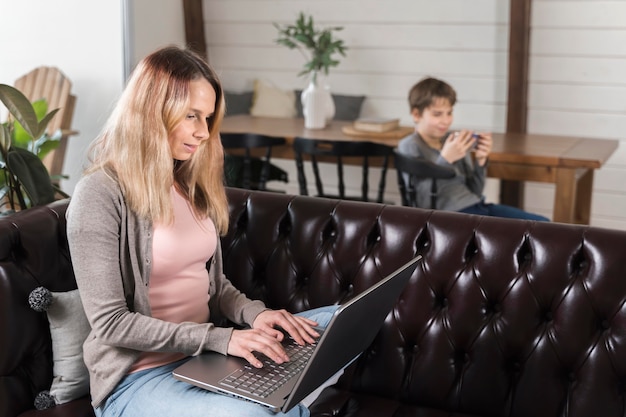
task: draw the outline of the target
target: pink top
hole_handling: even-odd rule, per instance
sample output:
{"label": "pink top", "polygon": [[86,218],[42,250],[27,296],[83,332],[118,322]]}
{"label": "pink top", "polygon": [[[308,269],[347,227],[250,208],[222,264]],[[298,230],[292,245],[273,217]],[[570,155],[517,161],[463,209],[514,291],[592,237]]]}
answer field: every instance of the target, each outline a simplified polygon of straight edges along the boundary
{"label": "pink top", "polygon": [[[149,285],[149,298],[153,318],[175,323],[188,322],[204,323],[208,321],[209,282],[206,263],[215,252],[217,243],[217,235],[214,224],[210,218],[199,220],[195,217],[189,204],[185,198],[173,189],[172,194],[175,221],[170,225],[154,223],[153,250],[153,262]],[[173,352],[143,352],[130,370],[131,373],[167,364],[184,358],[185,354]]]}

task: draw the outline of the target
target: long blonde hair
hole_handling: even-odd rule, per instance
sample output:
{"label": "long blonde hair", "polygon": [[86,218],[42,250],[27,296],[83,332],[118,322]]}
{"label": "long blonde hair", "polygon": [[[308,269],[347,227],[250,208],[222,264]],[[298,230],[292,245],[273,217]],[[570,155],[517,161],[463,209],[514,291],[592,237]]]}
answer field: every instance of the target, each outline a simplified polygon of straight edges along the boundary
{"label": "long blonde hair", "polygon": [[[134,70],[123,93],[105,127],[90,148],[90,159],[92,163],[87,172],[103,169],[116,177],[129,207],[140,216],[155,221],[170,223],[173,219],[173,209],[171,201],[171,189],[174,184],[186,197],[199,218],[211,217],[221,235],[227,231],[229,214],[223,179],[223,150],[219,136],[219,131],[224,112],[223,91],[218,77],[205,60],[190,50],[172,46],[160,49],[144,58]],[[185,117],[189,103],[190,81],[205,78],[216,91],[215,114],[208,120],[210,136],[198,149],[188,161],[174,161],[168,141],[168,135]]]}

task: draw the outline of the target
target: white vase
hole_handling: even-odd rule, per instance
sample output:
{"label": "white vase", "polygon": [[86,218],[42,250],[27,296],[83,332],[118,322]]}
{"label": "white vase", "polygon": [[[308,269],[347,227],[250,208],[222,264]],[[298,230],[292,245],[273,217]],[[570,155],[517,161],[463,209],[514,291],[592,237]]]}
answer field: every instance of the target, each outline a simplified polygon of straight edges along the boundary
{"label": "white vase", "polygon": [[333,99],[329,88],[320,75],[313,73],[306,88],[302,92],[301,97],[305,126],[308,129],[322,129],[326,127],[335,114],[335,108]]}

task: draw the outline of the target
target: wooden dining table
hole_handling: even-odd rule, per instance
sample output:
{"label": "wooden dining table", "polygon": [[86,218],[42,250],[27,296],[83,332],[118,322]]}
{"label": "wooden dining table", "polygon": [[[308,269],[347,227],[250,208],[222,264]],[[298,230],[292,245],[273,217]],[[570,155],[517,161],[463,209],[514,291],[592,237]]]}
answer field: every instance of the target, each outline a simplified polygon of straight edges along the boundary
{"label": "wooden dining table", "polygon": [[[589,224],[590,219],[594,171],[602,166],[617,148],[620,143],[616,140],[523,133],[493,133],[493,148],[489,157],[488,176],[509,181],[531,181],[555,184],[555,191],[552,220],[557,222]],[[254,133],[286,138],[288,144],[277,148],[272,152],[273,157],[294,159],[291,143],[295,137],[302,137],[323,140],[369,141],[386,144],[394,148],[402,138],[411,133],[412,127],[403,126],[396,131],[381,133],[358,133],[353,131],[351,122],[333,121],[325,129],[305,129],[303,118],[290,118],[256,117],[248,115],[235,115],[224,118],[220,132],[231,133]]]}

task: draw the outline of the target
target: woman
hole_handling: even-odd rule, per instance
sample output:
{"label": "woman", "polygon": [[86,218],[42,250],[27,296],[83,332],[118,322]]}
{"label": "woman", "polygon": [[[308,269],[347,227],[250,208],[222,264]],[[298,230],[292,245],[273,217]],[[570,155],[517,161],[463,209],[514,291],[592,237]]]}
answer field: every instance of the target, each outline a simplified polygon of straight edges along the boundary
{"label": "woman", "polygon": [[[175,47],[167,47],[153,53],[139,63],[103,131],[92,145],[90,157],[91,164],[75,189],[68,211],[68,237],[75,274],[84,307],[92,329],[84,345],[84,359],[89,370],[92,401],[97,416],[180,416],[236,416],[259,415],[269,412],[253,404],[206,391],[174,379],[170,372],[190,356],[209,350],[244,358],[257,368],[262,365],[252,352],[262,353],[280,364],[288,359],[280,343],[284,335],[276,327],[284,328],[299,344],[312,343],[318,335],[313,326],[327,324],[333,308],[314,310],[300,316],[267,309],[262,302],[249,300],[223,276],[219,235],[227,231],[229,215],[223,181],[223,152],[218,133],[224,110],[223,92],[218,78],[205,61],[191,51]],[[208,319],[215,310],[235,323],[251,326],[243,330],[215,327]],[[310,414],[304,405],[291,409],[288,415],[299,416]]]}

